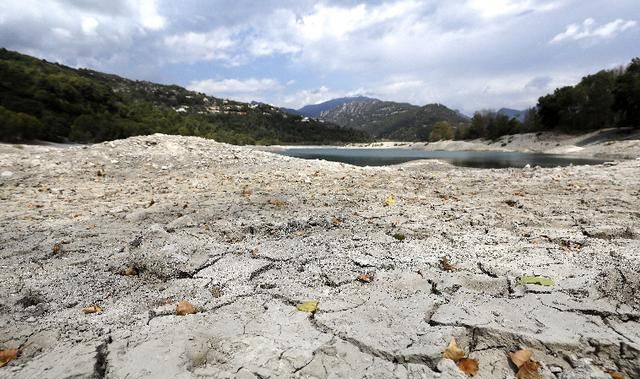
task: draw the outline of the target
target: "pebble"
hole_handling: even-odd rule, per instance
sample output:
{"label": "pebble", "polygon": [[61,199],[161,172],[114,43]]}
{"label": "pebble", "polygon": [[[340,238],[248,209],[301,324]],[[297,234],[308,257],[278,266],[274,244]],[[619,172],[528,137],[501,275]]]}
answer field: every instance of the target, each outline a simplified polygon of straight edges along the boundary
{"label": "pebble", "polygon": [[2,177],[6,178],[10,177],[14,175],[14,173],[10,171],[3,171],[0,175]]}

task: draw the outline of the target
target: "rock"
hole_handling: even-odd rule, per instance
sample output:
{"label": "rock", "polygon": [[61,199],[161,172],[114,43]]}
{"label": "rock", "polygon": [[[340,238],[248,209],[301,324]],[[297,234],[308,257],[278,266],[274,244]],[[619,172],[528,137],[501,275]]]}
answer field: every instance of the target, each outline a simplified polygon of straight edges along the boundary
{"label": "rock", "polygon": [[568,370],[562,373],[557,377],[560,379],[611,379],[611,376],[593,365],[591,361],[587,359],[582,359],[575,362],[576,367]]}

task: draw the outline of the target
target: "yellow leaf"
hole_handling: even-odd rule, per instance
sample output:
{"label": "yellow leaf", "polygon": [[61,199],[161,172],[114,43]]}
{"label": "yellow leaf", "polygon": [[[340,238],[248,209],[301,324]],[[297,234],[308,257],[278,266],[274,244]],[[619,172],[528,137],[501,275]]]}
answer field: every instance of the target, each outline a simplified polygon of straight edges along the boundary
{"label": "yellow leaf", "polygon": [[529,361],[533,354],[533,352],[528,350],[518,350],[518,351],[510,353],[510,357],[515,366],[519,368],[524,364]]}
{"label": "yellow leaf", "polygon": [[522,365],[519,369],[516,375],[516,379],[543,379],[540,373],[539,374],[540,363],[529,360]]}
{"label": "yellow leaf", "polygon": [[190,314],[195,314],[196,310],[194,306],[190,303],[186,301],[181,301],[177,303],[176,308],[176,314],[180,316],[182,316]]}
{"label": "yellow leaf", "polygon": [[82,309],[82,312],[86,314],[91,314],[95,313],[97,314],[102,313],[103,309],[98,305],[97,304],[93,304],[93,305],[86,307]]}
{"label": "yellow leaf", "polygon": [[311,301],[304,302],[302,303],[297,305],[296,307],[299,311],[313,313],[316,311],[319,303],[318,301],[313,300]]}
{"label": "yellow leaf", "polygon": [[385,202],[384,205],[385,207],[388,206],[395,204],[395,196],[393,195],[391,195],[387,197]]}
{"label": "yellow leaf", "polygon": [[11,361],[17,358],[18,354],[18,350],[16,349],[7,349],[3,350],[0,350],[0,367],[4,367],[6,365]]}
{"label": "yellow leaf", "polygon": [[467,375],[472,377],[477,374],[477,373],[479,369],[479,364],[477,360],[469,358],[461,358],[457,363],[458,368],[462,371]]}
{"label": "yellow leaf", "polygon": [[463,351],[459,348],[454,337],[453,336],[447,348],[442,354],[443,358],[451,359],[455,362],[457,362],[462,359],[465,355]]}

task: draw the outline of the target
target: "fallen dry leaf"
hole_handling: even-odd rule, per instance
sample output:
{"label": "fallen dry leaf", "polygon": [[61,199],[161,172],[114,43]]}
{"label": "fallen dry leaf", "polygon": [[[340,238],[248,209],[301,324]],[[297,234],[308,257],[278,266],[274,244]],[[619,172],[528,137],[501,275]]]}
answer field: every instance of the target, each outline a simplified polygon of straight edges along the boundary
{"label": "fallen dry leaf", "polygon": [[252,195],[252,191],[250,190],[248,186],[245,186],[241,193],[242,196],[245,197],[250,197]]}
{"label": "fallen dry leaf", "polygon": [[127,276],[137,276],[138,274],[138,272],[136,268],[134,267],[127,267],[124,272],[124,275]]}
{"label": "fallen dry leaf", "polygon": [[373,275],[368,273],[363,273],[359,275],[358,274],[357,280],[363,283],[369,283],[373,281]]}
{"label": "fallen dry leaf", "polygon": [[610,378],[617,379],[626,379],[626,378],[623,373],[611,371],[607,371],[607,374],[612,377]]}
{"label": "fallen dry leaf", "polygon": [[296,307],[299,311],[311,313],[314,313],[317,309],[319,302],[314,300],[310,301],[308,301],[297,305]]}
{"label": "fallen dry leaf", "polygon": [[467,375],[472,377],[472,376],[476,375],[479,369],[479,364],[477,360],[469,358],[461,358],[457,363],[458,368],[462,371]]}
{"label": "fallen dry leaf", "polygon": [[448,257],[444,256],[443,256],[440,261],[440,263],[442,270],[449,272],[455,271],[457,269],[456,266],[452,265],[449,261]]}
{"label": "fallen dry leaf", "polygon": [[55,243],[52,248],[52,253],[55,254],[60,254],[58,253],[62,252],[62,244],[60,243]]}
{"label": "fallen dry leaf", "polygon": [[516,379],[543,379],[540,373],[539,374],[540,364],[537,362],[529,360],[522,365],[519,369],[516,375]]}
{"label": "fallen dry leaf", "polygon": [[86,314],[91,314],[95,313],[97,314],[102,313],[103,309],[98,305],[96,304],[92,304],[94,305],[91,305],[82,309],[82,312]]}
{"label": "fallen dry leaf", "polygon": [[458,346],[456,341],[454,337],[453,336],[447,348],[442,354],[443,358],[451,359],[455,362],[457,362],[463,358],[464,358],[465,354]]}
{"label": "fallen dry leaf", "polygon": [[529,350],[523,349],[524,350],[520,350],[513,352],[510,353],[510,357],[515,366],[519,368],[524,364],[529,361],[533,354],[533,352]]}
{"label": "fallen dry leaf", "polygon": [[342,224],[342,220],[340,218],[334,217],[332,221],[332,224],[335,226],[340,226],[338,225]]}
{"label": "fallen dry leaf", "polygon": [[11,361],[17,358],[18,354],[18,350],[16,349],[3,349],[5,350],[0,350],[0,367],[4,367],[6,365]]}
{"label": "fallen dry leaf", "polygon": [[190,303],[186,301],[181,301],[177,303],[176,308],[176,314],[180,316],[184,316],[190,314],[195,314],[196,310],[194,306]]}

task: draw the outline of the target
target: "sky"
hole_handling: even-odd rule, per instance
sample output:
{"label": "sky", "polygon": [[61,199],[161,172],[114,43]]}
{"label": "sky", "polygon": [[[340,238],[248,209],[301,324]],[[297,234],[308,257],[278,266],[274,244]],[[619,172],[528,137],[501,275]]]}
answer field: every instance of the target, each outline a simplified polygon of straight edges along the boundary
{"label": "sky", "polygon": [[74,67],[85,67],[134,79],[179,85],[214,96],[244,101],[259,101],[285,107],[295,108],[345,96],[362,95],[419,105],[440,103],[469,114],[476,110],[506,107],[522,109],[535,105],[537,98],[561,86],[574,84],[584,76],[602,69],[615,68],[640,55],[640,0],[377,0],[371,1],[249,0],[0,0],[0,46]]}

